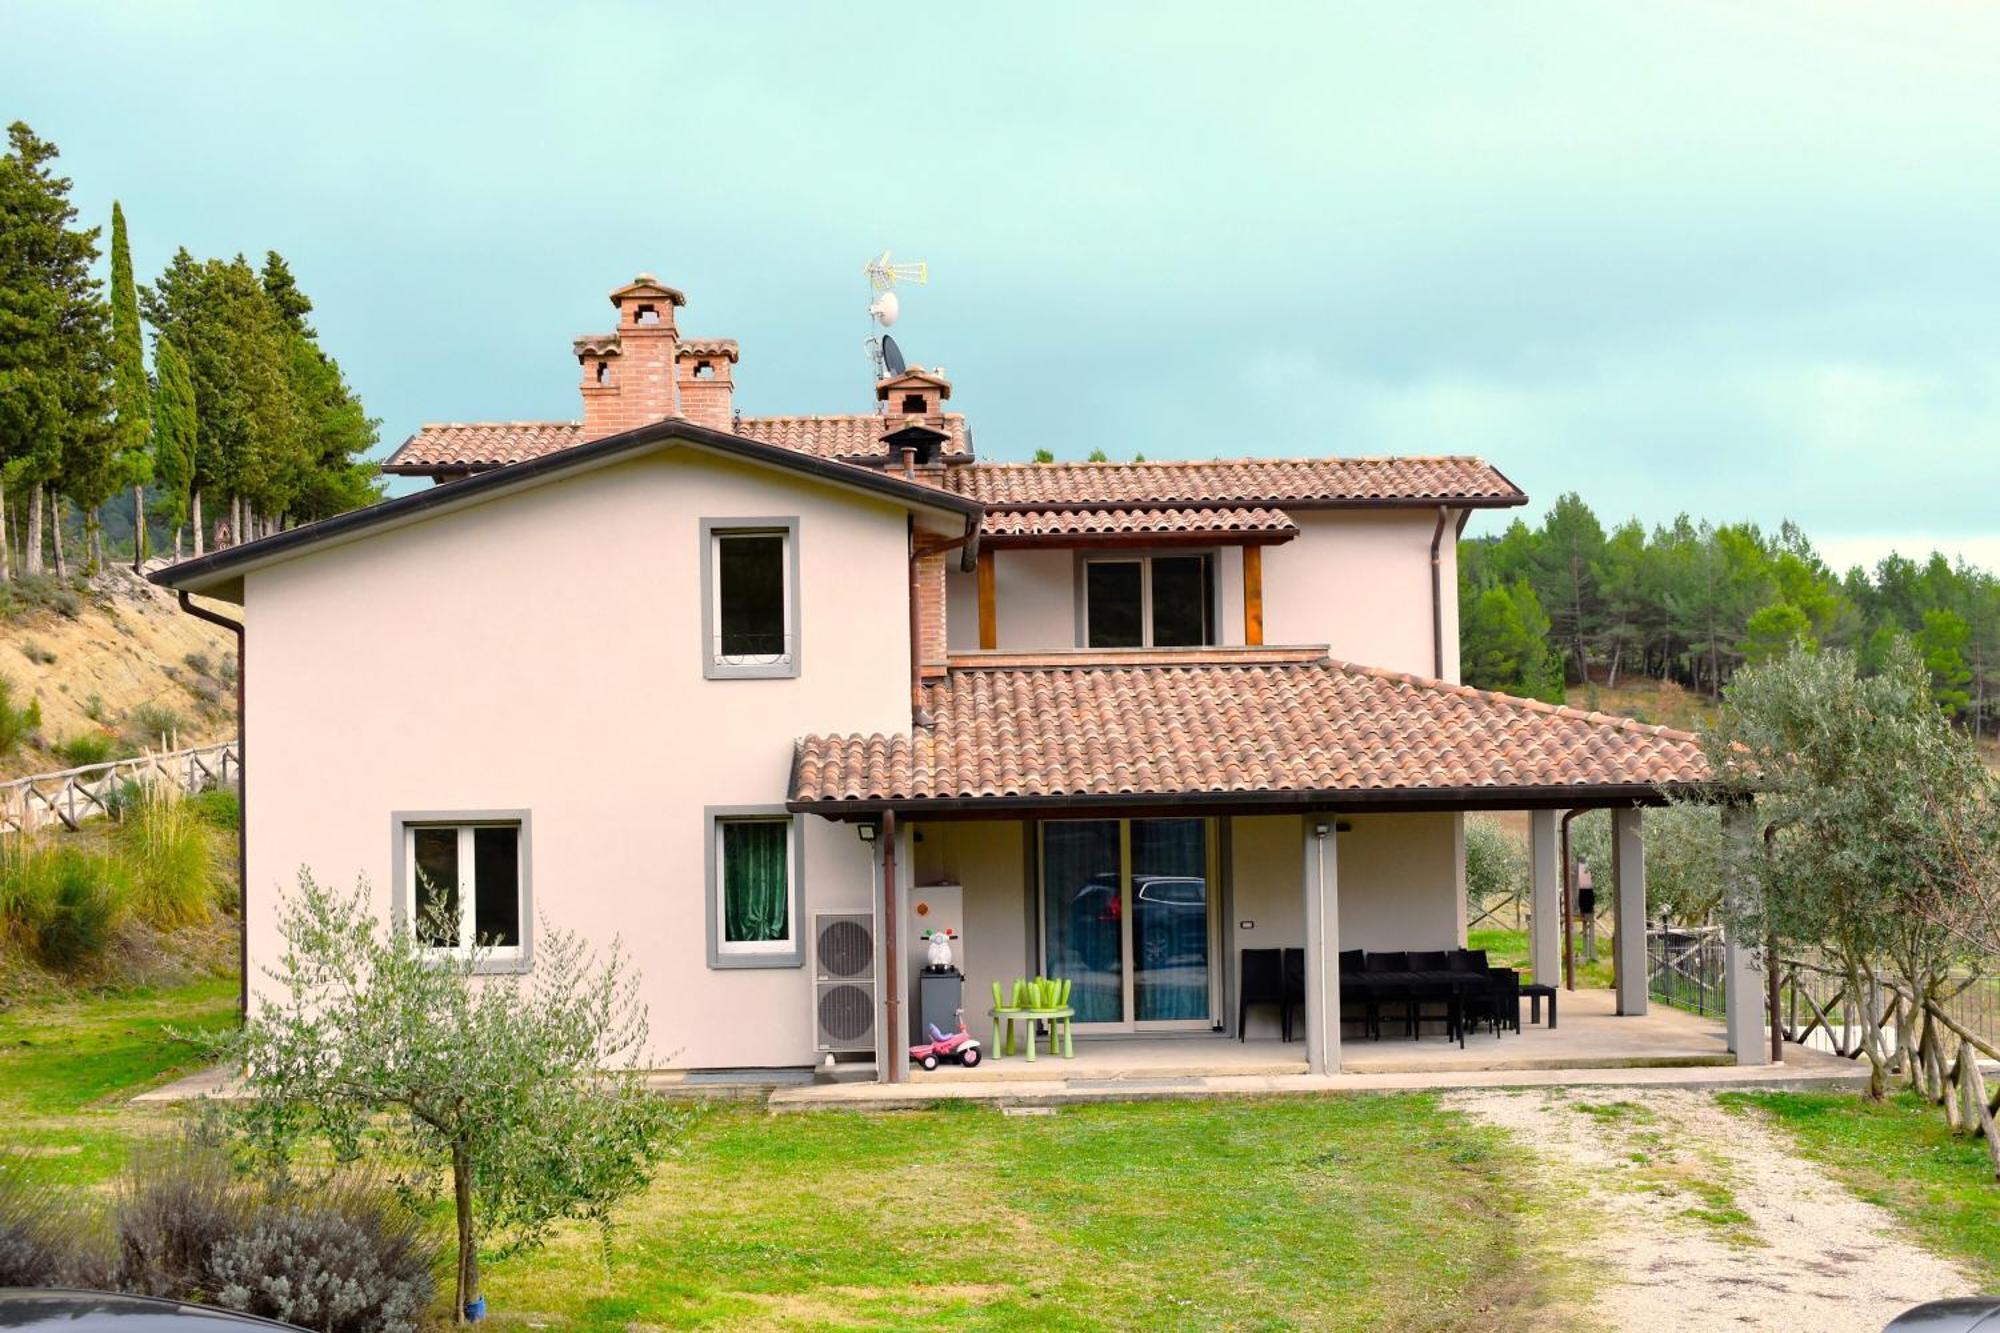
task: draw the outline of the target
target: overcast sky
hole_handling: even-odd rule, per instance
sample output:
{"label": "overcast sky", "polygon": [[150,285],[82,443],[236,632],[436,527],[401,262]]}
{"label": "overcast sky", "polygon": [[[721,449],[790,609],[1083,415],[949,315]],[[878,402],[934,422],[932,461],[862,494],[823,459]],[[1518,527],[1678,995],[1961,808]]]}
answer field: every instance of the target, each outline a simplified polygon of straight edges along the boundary
{"label": "overcast sky", "polygon": [[870,402],[862,260],[884,247],[931,263],[933,285],[907,291],[898,336],[913,361],[945,367],[983,457],[1280,454],[1482,453],[1543,504],[1575,488],[1606,517],[1798,520],[1837,563],[1936,546],[2000,568],[2000,7],[1962,3],[1373,5],[889,6],[671,4],[141,5],[11,1],[0,50],[0,112],[55,140],[93,218],[123,199],[141,275],[154,274],[180,243],[203,255],[280,249],[317,303],[317,327],[383,425],[385,452],[423,420],[573,418],[578,412],[570,336],[609,327],[605,291],[643,269],[688,292],[683,329],[741,340],[737,403],[750,413],[864,410]]}

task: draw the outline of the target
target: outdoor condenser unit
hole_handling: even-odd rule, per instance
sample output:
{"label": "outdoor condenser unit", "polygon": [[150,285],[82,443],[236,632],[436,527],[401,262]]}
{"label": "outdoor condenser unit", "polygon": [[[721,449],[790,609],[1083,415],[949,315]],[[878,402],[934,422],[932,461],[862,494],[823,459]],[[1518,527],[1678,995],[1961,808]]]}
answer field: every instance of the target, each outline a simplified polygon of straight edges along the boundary
{"label": "outdoor condenser unit", "polygon": [[876,950],[872,914],[865,912],[823,912],[815,914],[813,959],[816,1049],[829,1052],[874,1051],[876,1035]]}

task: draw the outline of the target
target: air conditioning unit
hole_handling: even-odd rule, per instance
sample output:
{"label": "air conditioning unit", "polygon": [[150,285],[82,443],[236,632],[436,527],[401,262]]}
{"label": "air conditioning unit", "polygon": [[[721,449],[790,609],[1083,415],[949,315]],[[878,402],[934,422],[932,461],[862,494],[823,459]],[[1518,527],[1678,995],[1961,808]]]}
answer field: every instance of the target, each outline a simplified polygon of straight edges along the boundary
{"label": "air conditioning unit", "polygon": [[829,1052],[874,1051],[876,1042],[876,947],[872,914],[865,912],[821,912],[814,915],[814,989],[816,1049]]}

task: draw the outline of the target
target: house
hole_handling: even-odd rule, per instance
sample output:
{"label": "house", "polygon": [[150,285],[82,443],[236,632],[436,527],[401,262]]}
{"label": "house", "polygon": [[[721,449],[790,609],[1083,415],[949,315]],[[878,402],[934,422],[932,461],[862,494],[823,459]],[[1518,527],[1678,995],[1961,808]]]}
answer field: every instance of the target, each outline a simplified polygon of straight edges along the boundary
{"label": "house", "polygon": [[[680,334],[683,294],[646,275],[611,292],[616,330],[575,340],[581,420],[423,426],[384,466],[433,487],[172,566],[158,582],[244,608],[247,947],[252,970],[274,958],[277,897],[305,866],[324,881],[366,876],[386,918],[417,912],[442,894],[460,920],[435,947],[494,942],[491,966],[532,969],[541,922],[624,943],[641,969],[658,1064],[687,1069],[808,1067],[834,1054],[900,1078],[924,928],[955,928],[975,1023],[995,982],[1040,971],[1072,979],[1081,1033],[1234,1032],[1239,951],[1255,946],[1305,949],[1309,1067],[1339,1068],[1338,949],[1444,948],[1464,942],[1463,819],[1468,810],[1533,810],[1538,973],[1555,974],[1556,812],[1596,806],[1616,809],[1619,919],[1644,920],[1642,809],[1706,776],[1694,738],[1665,728],[1468,689],[1458,684],[1455,538],[1472,511],[1526,502],[1503,473],[1473,457],[1243,458],[1194,462],[1025,464],[982,461],[944,373],[915,367],[877,382],[869,410],[822,416],[751,416],[735,406],[736,342]],[[1619,935],[1619,1012],[1645,1011],[1643,931]],[[1739,1059],[1758,1059],[1758,1041],[1731,1027]]]}

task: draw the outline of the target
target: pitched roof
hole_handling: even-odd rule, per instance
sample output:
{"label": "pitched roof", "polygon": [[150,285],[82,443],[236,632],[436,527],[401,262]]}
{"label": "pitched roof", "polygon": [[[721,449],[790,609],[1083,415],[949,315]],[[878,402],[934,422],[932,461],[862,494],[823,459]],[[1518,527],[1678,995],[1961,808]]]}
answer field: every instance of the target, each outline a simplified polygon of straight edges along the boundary
{"label": "pitched roof", "polygon": [[1233,505],[1450,504],[1495,506],[1524,504],[1527,496],[1496,469],[1477,457],[1404,457],[1259,458],[1131,463],[983,464],[946,473],[942,485],[993,507],[1088,507],[1106,505]]}
{"label": "pitched roof", "polygon": [[580,468],[637,456],[676,441],[815,478],[830,484],[890,498],[912,509],[954,514],[964,521],[969,535],[984,510],[976,503],[883,471],[820,457],[674,417],[542,455],[511,467],[497,467],[174,564],[148,575],[150,581],[165,587],[229,597],[240,576],[253,567],[353,535],[479,501],[483,497],[541,483]]}
{"label": "pitched roof", "polygon": [[1298,527],[1282,510],[1261,507],[1183,508],[1157,509],[1110,508],[1045,510],[990,510],[981,524],[982,541],[997,546],[1020,545],[1056,542],[1079,537],[1123,537],[1195,538],[1212,535],[1248,536],[1280,541],[1297,535]]}
{"label": "pitched roof", "polygon": [[1173,665],[1165,655],[1150,664],[956,667],[924,692],[935,726],[908,736],[810,736],[796,746],[791,795],[793,806],[832,815],[845,803],[974,805],[1051,798],[1225,796],[1284,793],[1317,798],[1472,791],[1497,798],[1553,790],[1639,795],[1705,781],[1710,773],[1693,734],[1328,659],[1301,660],[1299,652],[1244,650],[1231,662],[1210,651],[1200,665]]}
{"label": "pitched roof", "polygon": [[[427,474],[444,471],[487,469],[522,462],[583,442],[583,424],[576,422],[525,422],[455,423],[424,424],[383,465],[383,472]],[[889,423],[876,413],[838,415],[743,417],[734,424],[736,434],[824,458],[882,455],[881,438]],[[949,439],[942,449],[947,456],[971,453],[970,433],[962,413],[942,416]]]}

